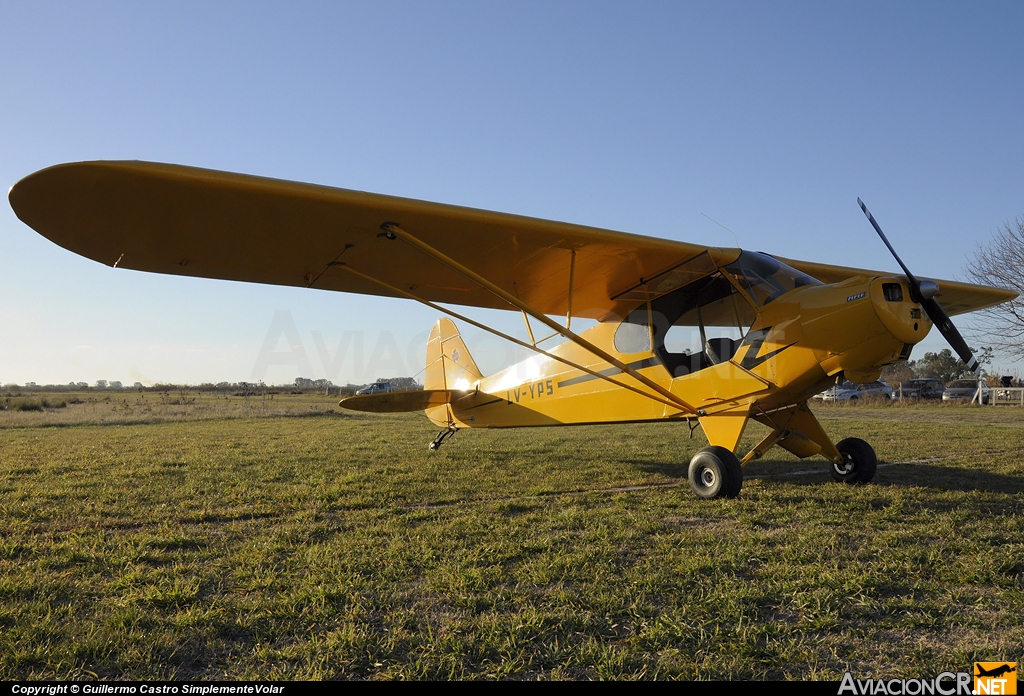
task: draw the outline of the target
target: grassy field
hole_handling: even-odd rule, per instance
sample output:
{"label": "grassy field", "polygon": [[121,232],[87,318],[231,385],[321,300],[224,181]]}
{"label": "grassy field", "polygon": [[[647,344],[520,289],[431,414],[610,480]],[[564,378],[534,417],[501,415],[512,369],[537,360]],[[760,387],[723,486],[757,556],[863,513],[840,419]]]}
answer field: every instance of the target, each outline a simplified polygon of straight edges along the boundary
{"label": "grassy field", "polygon": [[41,409],[9,407],[0,413],[0,678],[219,679],[438,678],[671,678],[839,679],[848,668],[858,677],[922,677],[970,668],[972,661],[1024,659],[1024,409],[918,406],[815,408],[832,437],[858,436],[872,443],[883,462],[873,485],[855,487],[831,483],[823,459],[795,460],[778,448],[748,467],[740,499],[700,502],[684,482],[688,459],[707,442],[680,424],[461,432],[437,454],[426,449],[436,430],[422,415],[383,416],[340,413],[331,398],[278,395],[272,399],[148,394],[111,397],[63,395]]}

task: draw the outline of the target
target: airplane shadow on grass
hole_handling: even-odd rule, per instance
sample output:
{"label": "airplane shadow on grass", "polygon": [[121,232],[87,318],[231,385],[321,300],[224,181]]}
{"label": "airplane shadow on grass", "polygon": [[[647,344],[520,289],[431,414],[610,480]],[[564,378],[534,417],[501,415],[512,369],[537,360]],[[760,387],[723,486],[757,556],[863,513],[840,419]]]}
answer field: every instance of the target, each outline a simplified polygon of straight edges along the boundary
{"label": "airplane shadow on grass", "polygon": [[[971,469],[923,463],[897,463],[879,462],[878,471],[870,486],[920,487],[940,490],[965,492],[974,491],[1009,494],[1024,494],[1024,476],[1007,475]],[[754,479],[783,482],[804,486],[820,486],[823,479],[829,480],[828,464],[824,460],[782,461],[764,459],[749,464],[744,471],[744,480]],[[688,462],[664,462],[645,460],[635,460],[627,462],[635,468],[648,473],[683,479],[687,478]]]}
{"label": "airplane shadow on grass", "polygon": [[[882,487],[920,487],[946,491],[968,492],[973,491],[1010,494],[1024,493],[1024,477],[1001,474],[981,470],[922,463],[892,463],[881,461],[878,465],[878,470],[870,486]],[[752,464],[745,470],[745,477],[769,480],[786,480],[798,485],[819,485],[822,477],[829,477],[827,462],[807,461],[800,462],[763,460]]]}
{"label": "airplane shadow on grass", "polygon": [[673,478],[687,478],[689,461],[675,462],[652,461],[646,460],[627,460],[622,463],[630,465],[641,471],[652,474],[657,474]]}

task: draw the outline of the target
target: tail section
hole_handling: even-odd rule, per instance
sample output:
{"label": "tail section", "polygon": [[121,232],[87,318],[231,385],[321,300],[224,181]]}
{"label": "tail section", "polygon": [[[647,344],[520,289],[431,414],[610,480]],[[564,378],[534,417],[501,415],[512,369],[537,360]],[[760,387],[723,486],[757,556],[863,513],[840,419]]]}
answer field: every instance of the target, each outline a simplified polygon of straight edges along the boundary
{"label": "tail section", "polygon": [[455,432],[455,421],[451,408],[452,401],[469,396],[466,392],[473,389],[483,376],[469,352],[454,323],[446,318],[442,318],[433,327],[428,340],[423,390],[415,391],[360,395],[346,398],[339,402],[339,406],[353,410],[384,413],[424,410],[432,422],[446,428],[431,445],[431,449],[437,449],[444,440]]}
{"label": "tail section", "polygon": [[467,348],[454,322],[446,318],[442,318],[437,321],[430,334],[427,344],[426,367],[424,378],[424,389],[429,390],[445,389],[450,390],[462,390],[471,389],[483,376]]}

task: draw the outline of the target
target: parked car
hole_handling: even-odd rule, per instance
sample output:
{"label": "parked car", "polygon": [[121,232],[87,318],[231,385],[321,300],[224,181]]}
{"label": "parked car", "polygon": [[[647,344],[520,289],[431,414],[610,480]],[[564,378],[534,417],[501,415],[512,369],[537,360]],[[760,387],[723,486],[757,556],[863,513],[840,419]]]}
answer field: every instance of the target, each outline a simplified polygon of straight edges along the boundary
{"label": "parked car", "polygon": [[986,405],[989,401],[990,393],[989,387],[979,380],[967,379],[955,380],[949,383],[943,393],[942,399],[944,402],[953,401],[969,401],[974,399],[980,385],[982,390],[981,399],[982,403]]}
{"label": "parked car", "polygon": [[825,391],[820,396],[824,402],[854,402],[867,398],[892,398],[892,388],[880,381],[864,384],[857,384],[847,381],[842,384]]}
{"label": "parked car", "polygon": [[366,386],[360,389],[356,393],[356,395],[362,395],[375,394],[390,393],[392,390],[392,386],[389,382],[383,381],[379,381]]}
{"label": "parked car", "polygon": [[[937,399],[942,398],[945,388],[945,383],[939,379],[912,379],[902,384],[902,397],[905,399]],[[892,399],[900,399],[900,388],[893,389]]]}

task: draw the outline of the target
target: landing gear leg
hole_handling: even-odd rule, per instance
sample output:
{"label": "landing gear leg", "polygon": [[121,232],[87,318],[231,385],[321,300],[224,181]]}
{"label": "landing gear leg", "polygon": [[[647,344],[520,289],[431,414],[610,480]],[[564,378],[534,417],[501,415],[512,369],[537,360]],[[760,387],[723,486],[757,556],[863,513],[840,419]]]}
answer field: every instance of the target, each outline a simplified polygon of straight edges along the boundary
{"label": "landing gear leg", "polygon": [[428,449],[434,451],[438,450],[445,441],[450,438],[456,433],[458,428],[453,425],[449,425],[448,427],[440,431],[434,439],[428,446]]}

